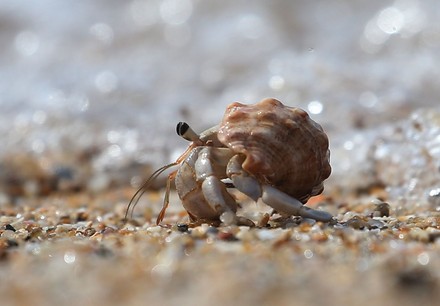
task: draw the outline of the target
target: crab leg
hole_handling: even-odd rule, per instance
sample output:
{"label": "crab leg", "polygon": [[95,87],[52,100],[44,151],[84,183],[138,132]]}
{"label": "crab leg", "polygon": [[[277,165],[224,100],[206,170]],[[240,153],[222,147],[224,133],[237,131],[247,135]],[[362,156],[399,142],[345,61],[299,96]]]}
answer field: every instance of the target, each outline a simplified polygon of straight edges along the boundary
{"label": "crab leg", "polygon": [[227,173],[233,182],[235,187],[242,192],[247,195],[255,201],[261,198],[263,202],[270,206],[279,212],[291,215],[295,215],[313,219],[319,221],[328,222],[332,219],[332,215],[326,212],[312,209],[303,205],[300,201],[277,189],[266,184],[260,185],[258,181],[253,177],[249,175],[246,171],[242,169],[241,165],[243,161],[243,156],[237,155],[232,157],[227,167]]}
{"label": "crab leg", "polygon": [[205,199],[211,208],[219,214],[226,211],[236,211],[236,203],[233,197],[228,193],[225,184],[215,175],[219,173],[215,169],[222,160],[227,160],[226,158],[222,158],[223,152],[230,156],[230,151],[219,148],[206,147],[201,149],[198,155],[198,158],[195,163],[195,170],[196,176],[199,181],[203,181],[202,186],[202,191]]}
{"label": "crab leg", "polygon": [[177,173],[177,170],[169,174],[167,181],[165,194],[162,208],[156,220],[156,225],[159,225],[162,221],[164,217],[169,204],[169,198],[171,186],[171,182],[174,180]]}
{"label": "crab leg", "polygon": [[[168,175],[165,194],[162,208],[156,220],[156,224],[159,225],[162,221],[164,217],[169,204],[169,198],[171,187],[171,182],[175,179],[177,174],[179,170],[174,171]],[[191,153],[193,149],[196,145],[192,143],[183,154],[179,156],[173,165],[177,165],[182,163]],[[183,123],[179,123],[177,127],[178,133],[180,133],[179,130],[179,126],[185,124]],[[188,126],[183,128],[185,129],[189,129],[192,133],[196,135]],[[181,132],[184,133],[189,133],[187,132]]]}
{"label": "crab leg", "polygon": [[272,207],[279,212],[286,213],[290,215],[298,215],[307,218],[314,219],[318,221],[328,222],[332,219],[332,215],[327,212],[315,210],[309,207],[305,206],[298,200],[268,185],[262,185],[262,201]]}

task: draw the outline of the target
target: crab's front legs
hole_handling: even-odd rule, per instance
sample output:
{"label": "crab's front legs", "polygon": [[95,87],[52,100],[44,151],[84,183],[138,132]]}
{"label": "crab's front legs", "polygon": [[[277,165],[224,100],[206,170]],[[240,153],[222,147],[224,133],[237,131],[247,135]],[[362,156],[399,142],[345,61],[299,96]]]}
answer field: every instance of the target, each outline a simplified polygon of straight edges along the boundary
{"label": "crab's front legs", "polygon": [[176,189],[184,207],[187,211],[193,221],[200,220],[218,220],[221,214],[227,211],[236,212],[237,205],[233,197],[227,192],[225,184],[221,180],[225,175],[225,171],[226,165],[232,154],[229,149],[205,146],[201,146],[193,149],[179,169],[175,178]]}
{"label": "crab's front legs", "polygon": [[290,215],[302,216],[302,217],[314,219],[318,221],[328,222],[332,219],[332,215],[324,211],[315,210],[305,206],[298,200],[275,188],[266,184],[260,185],[257,180],[242,169],[243,157],[240,155],[235,155],[229,162],[227,166],[227,174],[233,182],[234,186],[240,191],[247,195],[255,201],[261,198],[264,203],[270,206],[280,213],[284,213]]}

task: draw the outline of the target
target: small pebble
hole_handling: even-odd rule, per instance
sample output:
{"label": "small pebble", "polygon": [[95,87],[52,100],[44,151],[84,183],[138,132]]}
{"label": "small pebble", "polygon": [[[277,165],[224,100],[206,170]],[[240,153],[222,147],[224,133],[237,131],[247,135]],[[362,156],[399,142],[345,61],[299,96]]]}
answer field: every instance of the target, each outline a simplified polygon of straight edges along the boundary
{"label": "small pebble", "polygon": [[7,243],[8,248],[17,247],[19,246],[18,242],[15,240],[9,239],[8,238]]}
{"label": "small pebble", "polygon": [[7,230],[11,231],[16,232],[16,230],[12,225],[8,224],[5,225],[5,230]]}
{"label": "small pebble", "polygon": [[217,235],[220,240],[229,241],[238,241],[238,240],[233,233],[220,231]]}
{"label": "small pebble", "polygon": [[430,271],[426,269],[421,267],[415,268],[410,268],[406,270],[400,271],[397,274],[397,285],[401,286],[405,290],[415,290],[421,294],[421,293],[433,290],[436,286],[436,280],[433,276]]}
{"label": "small pebble", "polygon": [[95,252],[95,254],[99,256],[99,257],[108,258],[114,255],[114,253],[108,248],[104,246],[100,246]]}
{"label": "small pebble", "polygon": [[234,224],[236,220],[236,216],[233,212],[229,211],[225,211],[227,212],[222,213],[220,217],[220,221],[226,225],[230,225]]}
{"label": "small pebble", "polygon": [[257,224],[258,227],[266,227],[270,219],[270,215],[268,213],[264,213],[262,217],[259,220]]}
{"label": "small pebble", "polygon": [[390,205],[387,203],[383,202],[378,204],[377,204],[375,208],[373,213],[373,217],[389,217],[390,211]]}
{"label": "small pebble", "polygon": [[382,229],[387,227],[384,222],[383,222],[380,220],[372,219],[367,220],[368,228],[373,229]]}
{"label": "small pebble", "polygon": [[177,230],[183,233],[188,232],[189,227],[188,224],[180,223],[182,224],[177,224]]}
{"label": "small pebble", "polygon": [[279,228],[277,229],[260,229],[257,233],[256,231],[256,236],[257,236],[259,240],[266,241],[276,239],[281,236],[286,232],[286,230]]}
{"label": "small pebble", "polygon": [[411,229],[409,233],[409,238],[410,238],[417,241],[424,242],[426,242],[425,243],[430,241],[430,237],[428,232],[427,231],[417,227],[415,227]]}
{"label": "small pebble", "polygon": [[428,234],[428,241],[431,242],[435,242],[439,237],[440,239],[440,231],[434,231],[436,232],[432,232]]}
{"label": "small pebble", "polygon": [[89,216],[87,212],[85,211],[80,211],[77,213],[76,220],[77,222],[86,221],[88,220]]}
{"label": "small pebble", "polygon": [[61,216],[58,223],[61,224],[69,224],[71,223],[71,219],[69,215],[65,215]]}
{"label": "small pebble", "polygon": [[218,228],[213,226],[209,226],[206,230],[206,234],[210,235],[213,234],[211,235],[216,235],[219,231],[219,229]]}
{"label": "small pebble", "polygon": [[365,221],[359,216],[355,216],[347,221],[346,220],[346,225],[352,228],[361,230],[365,228],[369,228],[369,224]]}

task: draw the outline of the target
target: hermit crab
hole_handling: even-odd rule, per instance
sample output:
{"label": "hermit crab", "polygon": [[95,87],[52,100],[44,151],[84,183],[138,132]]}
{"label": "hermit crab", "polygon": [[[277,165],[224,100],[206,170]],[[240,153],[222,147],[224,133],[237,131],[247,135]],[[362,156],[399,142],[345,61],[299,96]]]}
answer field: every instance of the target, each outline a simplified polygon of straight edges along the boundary
{"label": "hermit crab", "polygon": [[222,214],[229,213],[235,216],[239,205],[228,190],[234,188],[256,201],[260,199],[280,214],[299,216],[329,223],[333,216],[325,211],[315,210],[304,205],[311,196],[320,194],[323,190],[323,182],[331,173],[329,158],[328,139],[321,126],[310,118],[304,110],[286,106],[276,99],[267,98],[253,105],[246,105],[236,102],[229,105],[220,124],[198,134],[191,129],[188,124],[181,122],[177,125],[177,134],[192,143],[188,148],[176,161],[157,170],[140,188],[134,195],[127,208],[126,217],[130,211],[130,207],[134,207],[150,183],[169,167],[180,166],[168,176],[163,206],[157,220],[157,225],[163,220],[169,201],[170,186],[173,180],[179,197],[191,221],[218,221]]}

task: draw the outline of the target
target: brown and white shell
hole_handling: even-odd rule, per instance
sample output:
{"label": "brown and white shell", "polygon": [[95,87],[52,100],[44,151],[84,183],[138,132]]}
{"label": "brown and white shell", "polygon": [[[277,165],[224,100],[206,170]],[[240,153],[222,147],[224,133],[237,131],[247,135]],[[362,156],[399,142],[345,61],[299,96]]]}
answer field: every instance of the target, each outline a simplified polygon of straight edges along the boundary
{"label": "brown and white shell", "polygon": [[319,194],[324,190],[323,181],[328,178],[331,172],[329,161],[328,139],[321,126],[310,118],[303,109],[286,106],[276,99],[268,98],[252,105],[246,105],[236,102],[229,105],[226,110],[218,132],[218,140],[235,152],[245,154],[245,159],[242,165],[243,169],[257,178],[260,182],[269,184],[297,199],[305,203],[312,196]]}

